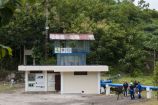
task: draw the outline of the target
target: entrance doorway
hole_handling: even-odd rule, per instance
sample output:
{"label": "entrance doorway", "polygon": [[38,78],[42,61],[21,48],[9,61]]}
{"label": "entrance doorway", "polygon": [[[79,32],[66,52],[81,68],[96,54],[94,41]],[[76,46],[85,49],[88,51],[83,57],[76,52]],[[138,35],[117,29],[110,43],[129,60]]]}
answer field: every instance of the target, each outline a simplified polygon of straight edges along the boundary
{"label": "entrance doorway", "polygon": [[58,73],[48,73],[47,76],[48,76],[47,79],[48,91],[54,91],[59,92],[60,90],[60,82],[61,82],[60,78],[60,74]]}
{"label": "entrance doorway", "polygon": [[61,88],[60,82],[61,84],[60,74],[56,74],[55,77],[55,89],[58,93],[61,89],[60,86]]}

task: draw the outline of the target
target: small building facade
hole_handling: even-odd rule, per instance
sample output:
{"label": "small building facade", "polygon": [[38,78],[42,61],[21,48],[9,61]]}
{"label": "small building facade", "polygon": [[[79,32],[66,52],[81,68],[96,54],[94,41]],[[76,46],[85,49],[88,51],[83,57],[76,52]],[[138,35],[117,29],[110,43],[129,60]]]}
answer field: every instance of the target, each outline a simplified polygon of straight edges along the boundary
{"label": "small building facade", "polygon": [[24,71],[25,73],[25,91],[58,91],[63,94],[64,93],[77,93],[96,94],[100,94],[100,78],[101,72],[105,72],[108,71],[108,66],[104,65],[86,65],[86,56],[90,51],[90,42],[94,40],[94,35],[90,34],[50,34],[50,40],[52,40],[53,41],[54,49],[52,49],[53,53],[56,54],[57,58],[57,64],[56,66],[52,65],[47,66],[27,65],[20,65],[18,68],[19,71]]}

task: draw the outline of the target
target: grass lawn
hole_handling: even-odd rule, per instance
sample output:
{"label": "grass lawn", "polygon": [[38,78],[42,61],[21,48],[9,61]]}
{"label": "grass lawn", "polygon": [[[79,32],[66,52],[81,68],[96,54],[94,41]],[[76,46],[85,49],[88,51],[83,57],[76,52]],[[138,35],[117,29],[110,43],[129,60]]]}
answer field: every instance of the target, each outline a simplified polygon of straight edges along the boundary
{"label": "grass lawn", "polygon": [[129,84],[130,82],[135,80],[140,82],[141,84],[146,85],[155,85],[153,84],[153,80],[152,76],[146,76],[134,77],[124,76],[117,79],[115,79],[114,78],[113,83],[124,83],[124,81],[127,81]]}
{"label": "grass lawn", "polygon": [[1,82],[0,87],[0,93],[5,92],[12,92],[16,90],[19,86],[18,84],[15,85],[11,87],[10,84],[2,84]]}

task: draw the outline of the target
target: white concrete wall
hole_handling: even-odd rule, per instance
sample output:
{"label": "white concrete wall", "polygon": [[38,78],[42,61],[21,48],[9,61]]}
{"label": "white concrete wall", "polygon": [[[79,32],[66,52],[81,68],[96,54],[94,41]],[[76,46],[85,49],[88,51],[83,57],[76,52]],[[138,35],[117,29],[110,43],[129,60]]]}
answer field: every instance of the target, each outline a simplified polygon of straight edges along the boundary
{"label": "white concrete wall", "polygon": [[[35,81],[28,81],[28,75],[30,75],[30,73],[25,72],[25,89],[26,93],[28,91],[47,91],[47,72],[40,73],[36,73],[35,76]],[[43,76],[43,79],[38,79],[37,81],[37,76]],[[32,87],[27,86],[30,84],[34,84],[34,86]]]}
{"label": "white concrete wall", "polygon": [[[82,93],[83,90],[85,92],[83,93],[90,94],[100,94],[98,93],[100,89],[99,87],[101,86],[98,87],[98,81],[101,81],[97,79],[100,79],[100,73],[96,72],[88,72],[88,75],[74,75],[74,72],[65,72],[60,76],[62,76],[62,80],[61,80],[63,88],[62,86],[61,88],[61,92],[64,93]],[[98,75],[99,73],[99,77]]]}

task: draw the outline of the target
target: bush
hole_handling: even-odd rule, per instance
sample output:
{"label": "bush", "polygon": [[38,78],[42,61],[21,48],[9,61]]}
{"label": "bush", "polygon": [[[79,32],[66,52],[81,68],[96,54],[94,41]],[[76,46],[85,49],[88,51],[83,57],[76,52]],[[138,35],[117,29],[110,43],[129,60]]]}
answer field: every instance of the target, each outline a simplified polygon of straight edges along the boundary
{"label": "bush", "polygon": [[42,59],[40,62],[41,65],[55,65],[56,63],[56,61],[54,57],[51,57],[46,60]]}
{"label": "bush", "polygon": [[142,71],[139,69],[135,69],[131,74],[132,77],[136,77],[141,76],[143,75]]}
{"label": "bush", "polygon": [[4,70],[0,70],[0,81],[2,81],[6,80],[6,77],[10,74],[9,71]]}

